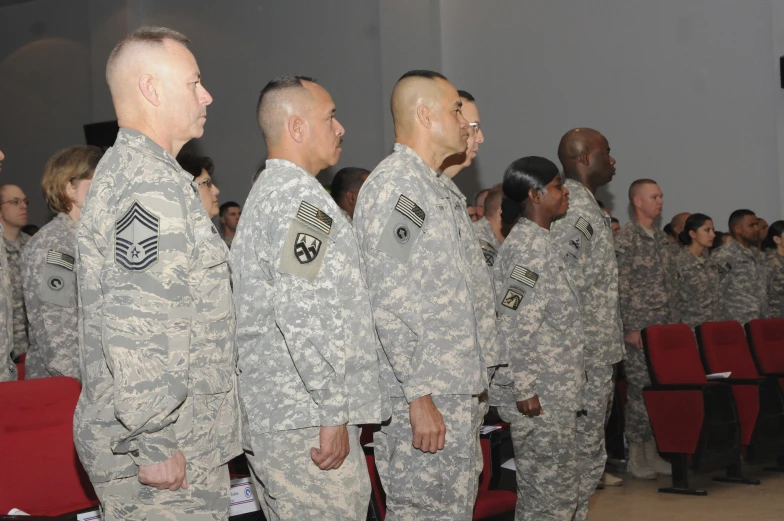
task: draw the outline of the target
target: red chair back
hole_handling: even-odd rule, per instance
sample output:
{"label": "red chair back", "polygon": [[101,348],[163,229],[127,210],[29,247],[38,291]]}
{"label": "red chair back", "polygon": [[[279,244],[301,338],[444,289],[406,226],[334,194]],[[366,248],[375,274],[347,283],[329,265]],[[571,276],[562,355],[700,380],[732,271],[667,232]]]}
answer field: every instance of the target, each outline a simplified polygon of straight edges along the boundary
{"label": "red chair back", "polygon": [[758,378],[759,374],[755,366],[746,338],[743,327],[738,321],[725,321],[723,322],[710,322],[704,323],[697,327],[697,334],[706,371],[710,373],[731,372],[731,378]]}
{"label": "red chair back", "polygon": [[376,468],[374,454],[366,454],[366,462],[372,489],[372,500],[376,506],[380,520],[378,521],[384,521],[386,514],[386,496],[382,486],[381,481]]}
{"label": "red chair back", "polygon": [[0,383],[0,473],[0,513],[6,513],[12,508],[18,508],[32,515],[60,515],[96,506],[98,502],[93,489],[76,453],[73,441],[73,418],[76,404],[80,393],[80,385],[76,380],[66,377],[53,377]]}
{"label": "red chair back", "polygon": [[668,385],[673,384],[701,384],[708,383],[702,366],[694,335],[689,327],[685,324],[652,325],[643,331],[643,340],[651,375],[651,381],[656,384]]}
{"label": "red chair back", "polygon": [[762,373],[784,373],[784,318],[772,318],[770,319],[759,319],[750,321],[747,325],[748,338],[758,370]]}
{"label": "red chair back", "polygon": [[15,363],[17,368],[18,376],[17,380],[25,380],[25,363],[27,354],[26,353],[19,356],[19,361]]}

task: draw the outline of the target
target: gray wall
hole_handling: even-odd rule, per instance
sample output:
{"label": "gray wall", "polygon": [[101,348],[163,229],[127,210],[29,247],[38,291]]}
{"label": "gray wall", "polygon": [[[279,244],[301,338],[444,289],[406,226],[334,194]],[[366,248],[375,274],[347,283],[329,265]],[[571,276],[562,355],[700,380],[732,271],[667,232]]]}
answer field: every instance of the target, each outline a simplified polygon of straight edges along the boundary
{"label": "gray wall", "polygon": [[602,197],[623,221],[627,218],[626,190],[633,179],[649,176],[660,181],[665,193],[665,219],[681,210],[702,211],[713,216],[722,230],[732,209],[749,206],[770,220],[781,218],[784,192],[780,171],[784,161],[784,91],[778,88],[778,56],[784,53],[784,8],[779,0],[668,0],[657,2],[602,0],[596,2],[472,0],[254,0],[39,0],[0,9],[0,146],[7,154],[2,181],[20,184],[32,199],[31,222],[43,223],[46,215],[38,185],[45,160],[57,149],[83,141],[82,124],[114,118],[103,75],[106,55],[126,31],[144,24],[166,24],[189,35],[207,87],[214,97],[204,137],[194,145],[214,159],[222,200],[245,201],[250,177],[266,153],[252,114],[260,88],[273,76],[288,72],[315,76],[332,94],[347,132],[341,164],[372,167],[390,150],[393,136],[387,101],[395,80],[409,68],[435,68],[477,97],[487,140],[474,167],[455,179],[467,194],[500,181],[505,166],[517,157],[534,153],[554,159],[558,138],[570,127],[588,124],[606,133],[618,163],[618,176]]}

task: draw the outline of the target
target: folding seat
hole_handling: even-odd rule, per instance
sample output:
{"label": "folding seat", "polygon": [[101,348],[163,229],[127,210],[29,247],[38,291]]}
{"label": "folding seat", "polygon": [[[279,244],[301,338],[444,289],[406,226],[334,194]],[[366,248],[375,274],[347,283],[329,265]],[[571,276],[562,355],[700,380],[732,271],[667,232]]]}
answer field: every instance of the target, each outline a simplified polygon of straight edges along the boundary
{"label": "folding seat", "polygon": [[[503,433],[508,432],[509,424],[503,424],[501,430],[496,430],[480,437],[484,465],[480,478],[478,493],[473,515],[473,521],[491,518],[515,510],[517,498],[517,493],[506,490],[490,489],[497,483],[500,476],[500,458],[495,457],[500,450],[500,445]],[[492,461],[498,459],[497,464]]]}
{"label": "folding seat", "polygon": [[761,375],[769,377],[777,378],[780,389],[784,390],[784,318],[754,319],[745,326],[747,337],[756,366]]}
{"label": "folding seat", "polygon": [[18,375],[17,380],[25,380],[25,369],[26,353],[17,358],[18,361],[15,364],[17,368]]}
{"label": "folding seat", "polygon": [[67,377],[54,377],[24,381],[0,382],[0,471],[0,513],[6,513],[12,508],[18,508],[32,515],[43,516],[57,516],[95,507],[98,503],[92,486],[78,459],[73,442],[73,416],[81,388],[77,381]]}
{"label": "folding seat", "polygon": [[706,495],[707,491],[691,489],[689,485],[688,462],[696,469],[727,468],[727,476],[713,479],[717,481],[755,483],[741,477],[740,431],[736,409],[730,387],[707,381],[692,330],[685,324],[654,325],[642,331],[644,351],[652,384],[643,390],[644,399],[659,451],[670,455],[672,464],[672,487],[659,488],[659,492],[698,495]]}
{"label": "folding seat", "polygon": [[730,377],[719,381],[730,386],[734,396],[739,416],[741,435],[741,443],[747,460],[751,462],[763,461],[784,455],[784,400],[776,378],[761,377],[757,370],[748,345],[744,329],[739,322],[732,321],[705,323],[697,327],[696,331],[704,368],[710,373],[731,372]]}

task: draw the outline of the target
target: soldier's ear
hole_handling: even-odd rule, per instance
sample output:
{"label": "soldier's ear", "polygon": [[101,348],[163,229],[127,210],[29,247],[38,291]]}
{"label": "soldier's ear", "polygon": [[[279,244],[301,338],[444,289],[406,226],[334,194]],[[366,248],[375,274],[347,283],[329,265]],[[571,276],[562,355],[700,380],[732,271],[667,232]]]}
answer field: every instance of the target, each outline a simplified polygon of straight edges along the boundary
{"label": "soldier's ear", "polygon": [[429,106],[422,104],[417,106],[416,112],[418,121],[426,128],[429,129],[432,127],[432,116],[433,116],[431,108]]}
{"label": "soldier's ear", "polygon": [[154,106],[160,106],[161,102],[157,88],[157,82],[153,76],[147,74],[140,77],[138,82],[138,86],[144,98]]}
{"label": "soldier's ear", "polygon": [[288,133],[295,142],[300,143],[304,142],[305,126],[305,122],[300,116],[294,115],[289,118],[287,128]]}
{"label": "soldier's ear", "polygon": [[530,189],[528,195],[528,200],[529,200],[534,204],[540,204],[541,202],[542,192],[536,189]]}

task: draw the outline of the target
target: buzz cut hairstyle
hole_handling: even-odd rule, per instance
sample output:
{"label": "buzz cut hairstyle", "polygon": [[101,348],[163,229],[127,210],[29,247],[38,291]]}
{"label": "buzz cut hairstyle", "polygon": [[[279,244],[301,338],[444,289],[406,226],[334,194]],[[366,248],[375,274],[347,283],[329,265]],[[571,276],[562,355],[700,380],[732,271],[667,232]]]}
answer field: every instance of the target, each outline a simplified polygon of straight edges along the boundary
{"label": "buzz cut hairstyle", "polygon": [[638,179],[631,183],[628,193],[629,200],[632,201],[634,197],[636,191],[638,187],[643,185],[650,184],[659,185],[656,181],[646,178]]}
{"label": "buzz cut hairstyle", "polygon": [[331,185],[331,195],[336,202],[339,202],[346,193],[351,192],[359,193],[358,192],[364,182],[363,178],[371,173],[366,169],[358,167],[344,167],[337,172],[333,178]]}
{"label": "buzz cut hairstyle", "polygon": [[730,233],[733,231],[734,226],[738,225],[746,216],[756,216],[755,212],[748,209],[739,209],[732,212],[730,216],[728,221],[728,225]]}
{"label": "buzz cut hairstyle", "polygon": [[431,70],[417,69],[406,72],[399,78],[398,83],[403,80],[409,78],[416,77],[421,78],[432,79],[430,80],[440,79],[448,81],[446,77],[442,74]]}
{"label": "buzz cut hairstyle", "polygon": [[464,90],[458,90],[458,94],[459,96],[467,101],[471,102],[475,102],[475,98],[468,92]]}
{"label": "buzz cut hairstyle", "polygon": [[223,217],[230,208],[241,208],[241,207],[237,202],[233,201],[229,201],[224,203],[219,207],[219,217]]}
{"label": "buzz cut hairstyle", "polygon": [[191,41],[183,34],[175,30],[166,27],[156,26],[143,26],[130,33],[114,47],[109,56],[106,68],[108,77],[109,71],[114,65],[119,57],[130,44],[137,43],[156,45],[161,45],[166,40],[171,40],[187,47]]}
{"label": "buzz cut hairstyle", "polygon": [[270,93],[281,91],[294,88],[298,88],[305,89],[304,82],[318,84],[317,79],[311,77],[299,75],[281,75],[268,82],[261,91],[256,106],[256,114],[258,123],[265,141],[270,137],[266,135],[262,121],[262,111],[264,107],[264,102]]}

